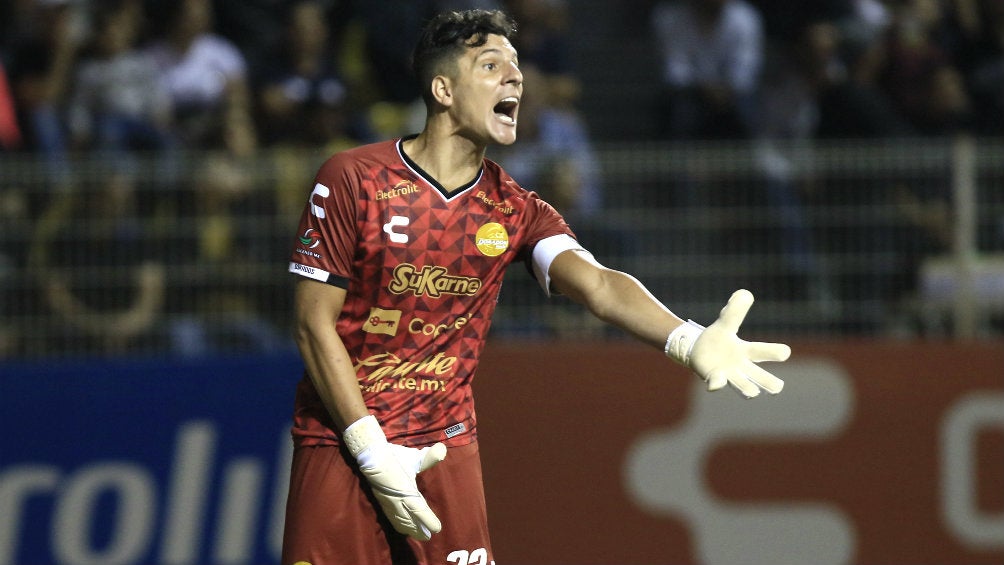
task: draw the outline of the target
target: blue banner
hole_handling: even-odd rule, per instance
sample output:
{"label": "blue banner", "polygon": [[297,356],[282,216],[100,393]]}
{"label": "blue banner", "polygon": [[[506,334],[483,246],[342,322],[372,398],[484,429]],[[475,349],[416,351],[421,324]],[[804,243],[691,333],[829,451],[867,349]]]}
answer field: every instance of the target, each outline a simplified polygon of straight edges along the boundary
{"label": "blue banner", "polygon": [[278,563],[291,448],[289,433],[295,384],[302,372],[302,362],[294,355],[232,359],[100,361],[0,365],[0,521],[0,565],[72,564],[77,565],[205,565]]}

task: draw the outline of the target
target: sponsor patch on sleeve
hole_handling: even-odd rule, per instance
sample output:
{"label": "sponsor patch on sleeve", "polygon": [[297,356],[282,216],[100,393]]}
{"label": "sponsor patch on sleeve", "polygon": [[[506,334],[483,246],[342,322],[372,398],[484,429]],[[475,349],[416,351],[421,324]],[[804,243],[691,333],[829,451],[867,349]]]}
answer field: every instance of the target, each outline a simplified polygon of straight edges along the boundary
{"label": "sponsor patch on sleeve", "polygon": [[327,282],[330,276],[330,273],[324,270],[318,268],[300,264],[292,261],[289,266],[289,272],[323,282]]}

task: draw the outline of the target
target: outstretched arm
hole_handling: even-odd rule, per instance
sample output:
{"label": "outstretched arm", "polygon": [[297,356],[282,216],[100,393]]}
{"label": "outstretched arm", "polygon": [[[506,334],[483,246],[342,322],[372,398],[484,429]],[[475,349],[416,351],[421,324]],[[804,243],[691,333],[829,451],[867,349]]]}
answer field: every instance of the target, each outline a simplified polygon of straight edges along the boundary
{"label": "outstretched arm", "polygon": [[634,277],[626,273],[603,267],[582,252],[571,250],[560,253],[551,264],[549,272],[553,288],[578,303],[583,305],[600,319],[626,331],[641,341],[663,350],[668,334],[685,322],[658,300]]}
{"label": "outstretched arm", "polygon": [[784,383],[757,364],[766,361],[785,361],[790,355],[790,348],[783,344],[744,341],[737,336],[739,328],[753,302],[753,295],[745,290],[735,291],[718,318],[707,329],[691,321],[683,321],[658,300],[635,278],[625,273],[604,267],[583,252],[570,250],[555,256],[548,272],[554,288],[587,308],[599,318],[625,330],[643,342],[662,349],[666,355],[690,368],[708,383],[709,390],[716,390],[730,384],[746,397],[757,396],[762,388],[773,394],[780,392]]}

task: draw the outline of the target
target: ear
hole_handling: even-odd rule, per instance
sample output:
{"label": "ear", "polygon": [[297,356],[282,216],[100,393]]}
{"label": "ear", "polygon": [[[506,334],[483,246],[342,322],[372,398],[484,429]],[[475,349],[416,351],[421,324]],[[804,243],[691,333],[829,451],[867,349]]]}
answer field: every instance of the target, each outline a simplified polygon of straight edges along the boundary
{"label": "ear", "polygon": [[449,78],[443,75],[438,75],[433,78],[431,86],[431,91],[434,99],[440,104],[445,107],[451,106],[453,101],[452,94],[452,84]]}

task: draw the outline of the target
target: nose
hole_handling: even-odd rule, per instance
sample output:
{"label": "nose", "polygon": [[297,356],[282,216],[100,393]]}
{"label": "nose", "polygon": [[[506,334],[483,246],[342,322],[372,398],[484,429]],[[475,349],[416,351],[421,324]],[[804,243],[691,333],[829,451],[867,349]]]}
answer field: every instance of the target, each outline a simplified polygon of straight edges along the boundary
{"label": "nose", "polygon": [[505,77],[505,84],[513,84],[517,86],[521,85],[523,82],[523,75],[518,66],[514,62],[509,64],[509,71]]}

